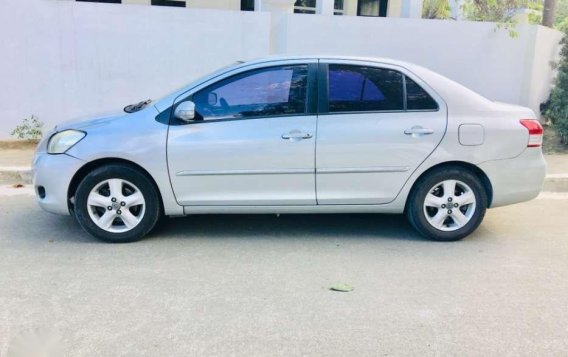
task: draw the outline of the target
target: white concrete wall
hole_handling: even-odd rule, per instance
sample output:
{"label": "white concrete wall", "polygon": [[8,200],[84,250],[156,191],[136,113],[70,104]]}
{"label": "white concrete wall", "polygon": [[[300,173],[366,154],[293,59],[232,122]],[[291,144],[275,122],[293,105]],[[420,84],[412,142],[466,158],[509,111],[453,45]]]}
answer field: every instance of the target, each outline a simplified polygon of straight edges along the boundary
{"label": "white concrete wall", "polygon": [[541,27],[525,25],[518,28],[520,36],[515,39],[509,37],[506,31],[495,31],[495,24],[395,18],[373,18],[287,14],[276,15],[266,12],[249,12],[88,3],[52,0],[0,0],[0,139],[8,137],[8,132],[24,118],[35,114],[50,128],[58,122],[103,111],[118,109],[129,103],[162,95],[209,71],[237,60],[264,56],[270,53],[355,55],[387,57],[411,61],[430,68],[464,84],[491,99],[526,105],[538,111],[539,103],[547,98],[553,74],[549,63],[557,56],[560,33]]}
{"label": "white concrete wall", "polygon": [[410,61],[434,70],[469,87],[490,99],[529,106],[538,113],[539,103],[547,98],[552,77],[552,69],[549,63],[558,51],[559,32],[538,26],[523,25],[518,27],[519,38],[511,38],[506,30],[496,30],[496,25],[491,23],[393,18],[321,17],[304,17],[296,15],[288,15],[284,29],[287,33],[279,37],[285,40],[277,46],[280,53],[350,55],[384,57]]}
{"label": "white concrete wall", "polygon": [[7,138],[10,130],[24,118],[36,114],[50,129],[57,122],[98,112],[119,109],[128,103],[161,96],[183,85],[198,76],[238,60],[264,56],[269,53],[270,13],[189,9],[149,6],[85,3],[50,0],[0,0],[0,138]]}

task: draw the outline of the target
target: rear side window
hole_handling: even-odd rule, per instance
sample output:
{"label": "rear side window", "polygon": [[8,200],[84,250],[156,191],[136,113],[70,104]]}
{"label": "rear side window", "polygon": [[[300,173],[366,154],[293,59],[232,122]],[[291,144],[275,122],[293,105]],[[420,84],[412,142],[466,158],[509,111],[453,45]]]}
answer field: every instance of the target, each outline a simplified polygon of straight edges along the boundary
{"label": "rear side window", "polygon": [[438,105],[436,101],[421,87],[414,81],[408,77],[406,77],[407,106],[407,110],[438,110]]}
{"label": "rear side window", "polygon": [[330,64],[329,69],[329,112],[355,112],[378,111],[400,111],[404,109],[403,75],[397,71],[385,69],[347,65],[338,65]]}

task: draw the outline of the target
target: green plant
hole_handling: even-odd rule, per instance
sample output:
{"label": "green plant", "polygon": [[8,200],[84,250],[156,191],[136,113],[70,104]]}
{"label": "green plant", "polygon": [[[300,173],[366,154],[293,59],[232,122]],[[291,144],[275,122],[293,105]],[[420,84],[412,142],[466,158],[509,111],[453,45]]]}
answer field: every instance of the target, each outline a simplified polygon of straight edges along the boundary
{"label": "green plant", "polygon": [[43,134],[42,130],[44,123],[40,121],[36,116],[32,115],[31,118],[24,118],[21,124],[17,126],[11,131],[10,135],[18,139],[31,140],[40,140]]}
{"label": "green plant", "polygon": [[531,11],[528,16],[529,23],[532,24],[537,25],[542,23],[543,13],[543,3],[541,2],[530,2],[528,5],[528,9],[532,10]]}
{"label": "green plant", "polygon": [[429,19],[449,19],[451,16],[451,8],[448,0],[424,0],[422,12],[422,18]]}
{"label": "green plant", "polygon": [[568,29],[568,0],[558,0],[558,2],[556,8],[556,13],[555,28],[561,31],[566,32]]}
{"label": "green plant", "polygon": [[566,33],[561,42],[562,47],[560,56],[560,60],[557,65],[557,75],[554,86],[551,92],[550,98],[547,104],[547,108],[544,114],[551,122],[554,128],[560,136],[563,143],[568,145],[568,33]]}
{"label": "green plant", "polygon": [[[517,22],[516,17],[518,9],[530,8],[530,9],[538,7],[539,0],[465,0],[462,4],[462,9],[465,19],[472,21],[488,21],[497,23],[497,29],[504,29],[508,31],[510,36],[514,38],[518,37],[518,33],[516,29]],[[536,21],[535,15],[529,16],[529,21]]]}

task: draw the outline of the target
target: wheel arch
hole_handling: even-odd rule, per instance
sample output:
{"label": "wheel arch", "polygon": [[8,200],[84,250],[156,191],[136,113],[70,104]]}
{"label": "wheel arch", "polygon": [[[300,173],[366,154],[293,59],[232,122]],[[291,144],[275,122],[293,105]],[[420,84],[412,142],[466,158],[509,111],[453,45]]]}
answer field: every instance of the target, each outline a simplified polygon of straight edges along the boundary
{"label": "wheel arch", "polygon": [[431,167],[425,171],[415,180],[409,193],[406,199],[405,206],[405,212],[408,205],[409,201],[412,197],[417,185],[421,180],[432,172],[438,170],[445,168],[456,167],[466,170],[470,172],[479,178],[484,188],[487,195],[487,208],[491,207],[492,202],[493,198],[493,188],[490,180],[486,173],[480,168],[474,164],[462,161],[449,161],[447,162],[440,163]]}
{"label": "wheel arch", "polygon": [[72,214],[74,209],[73,204],[73,198],[81,181],[85,178],[88,173],[102,166],[113,164],[120,164],[132,167],[139,171],[143,174],[150,180],[156,191],[158,193],[160,210],[163,215],[164,207],[162,193],[154,178],[152,176],[145,168],[134,162],[120,158],[101,158],[89,162],[82,166],[74,175],[69,185],[67,194],[69,210]]}

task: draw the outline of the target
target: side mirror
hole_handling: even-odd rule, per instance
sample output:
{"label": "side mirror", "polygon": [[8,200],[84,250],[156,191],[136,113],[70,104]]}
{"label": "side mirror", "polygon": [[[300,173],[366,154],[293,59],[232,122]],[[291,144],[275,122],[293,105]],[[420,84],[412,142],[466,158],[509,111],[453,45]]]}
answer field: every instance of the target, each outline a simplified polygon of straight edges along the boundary
{"label": "side mirror", "polygon": [[193,121],[195,118],[195,104],[191,101],[187,101],[179,104],[176,108],[174,114],[175,118],[188,122]]}
{"label": "side mirror", "polygon": [[213,106],[217,105],[218,99],[218,97],[216,93],[214,92],[210,92],[208,95],[208,105]]}

